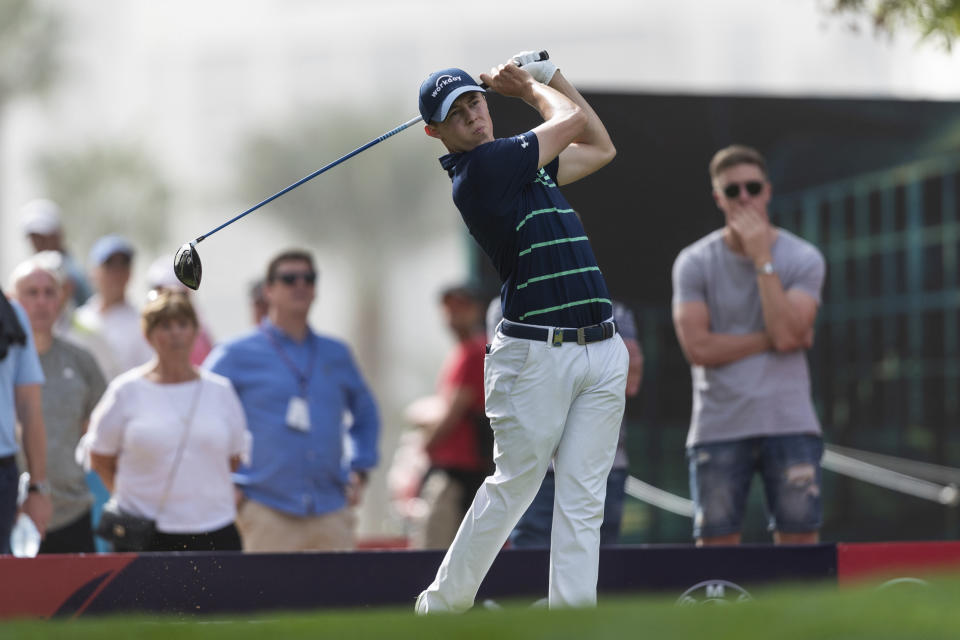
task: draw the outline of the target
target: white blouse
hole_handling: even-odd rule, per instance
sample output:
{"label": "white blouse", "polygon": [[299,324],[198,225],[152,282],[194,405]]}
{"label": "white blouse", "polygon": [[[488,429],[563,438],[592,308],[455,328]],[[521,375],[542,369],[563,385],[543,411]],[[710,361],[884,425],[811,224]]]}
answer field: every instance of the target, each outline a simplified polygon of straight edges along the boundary
{"label": "white blouse", "polygon": [[[95,454],[118,457],[114,493],[121,510],[156,520],[158,531],[175,534],[211,532],[234,522],[236,515],[234,491],[229,460],[233,455],[249,460],[251,441],[242,406],[228,379],[201,369],[199,379],[183,383],[161,384],[145,379],[145,368],[137,368],[121,375],[112,381],[92,413],[85,445]],[[195,404],[176,477],[170,479],[178,448],[187,428],[188,415]],[[161,509],[161,502],[168,483],[169,490]]]}

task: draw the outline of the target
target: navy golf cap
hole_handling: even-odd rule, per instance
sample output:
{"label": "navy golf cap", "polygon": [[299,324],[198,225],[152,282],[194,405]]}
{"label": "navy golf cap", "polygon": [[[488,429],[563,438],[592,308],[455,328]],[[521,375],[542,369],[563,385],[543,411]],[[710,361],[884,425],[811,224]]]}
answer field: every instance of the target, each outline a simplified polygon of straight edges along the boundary
{"label": "navy golf cap", "polygon": [[425,79],[420,87],[419,102],[420,113],[425,123],[436,122],[441,122],[445,119],[452,104],[461,94],[474,91],[485,92],[472,77],[463,70],[456,68],[449,68],[435,72]]}

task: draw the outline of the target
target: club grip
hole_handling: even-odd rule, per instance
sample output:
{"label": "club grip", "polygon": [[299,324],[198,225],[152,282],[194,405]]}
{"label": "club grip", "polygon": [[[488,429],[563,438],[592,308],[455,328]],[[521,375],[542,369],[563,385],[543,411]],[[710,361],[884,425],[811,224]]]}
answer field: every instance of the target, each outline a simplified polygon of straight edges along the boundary
{"label": "club grip", "polygon": [[[549,60],[549,54],[546,50],[542,50],[538,52],[537,61]],[[480,84],[481,88],[486,89],[490,87],[485,83],[481,82]],[[523,65],[518,65],[521,66]]]}

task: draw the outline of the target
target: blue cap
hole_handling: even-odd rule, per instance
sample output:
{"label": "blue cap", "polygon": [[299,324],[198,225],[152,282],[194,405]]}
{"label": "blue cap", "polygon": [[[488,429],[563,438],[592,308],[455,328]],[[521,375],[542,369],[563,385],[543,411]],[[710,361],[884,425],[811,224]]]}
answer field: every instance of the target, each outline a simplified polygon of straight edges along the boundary
{"label": "blue cap", "polygon": [[99,266],[103,264],[113,255],[118,254],[122,254],[132,258],[134,254],[134,248],[132,244],[123,237],[115,234],[111,234],[99,238],[94,244],[89,255],[89,263],[94,266]]}
{"label": "blue cap", "polygon": [[435,72],[423,81],[420,88],[419,101],[419,109],[425,123],[441,122],[445,119],[452,104],[463,93],[478,91],[485,92],[468,73],[458,68],[449,68]]}

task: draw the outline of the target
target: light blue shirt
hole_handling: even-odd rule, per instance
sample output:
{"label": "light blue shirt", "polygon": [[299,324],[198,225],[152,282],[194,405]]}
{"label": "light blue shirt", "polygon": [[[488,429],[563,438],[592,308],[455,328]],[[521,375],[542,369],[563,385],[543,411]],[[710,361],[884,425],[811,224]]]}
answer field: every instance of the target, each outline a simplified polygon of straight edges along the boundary
{"label": "light blue shirt", "polygon": [[0,363],[0,458],[15,454],[18,449],[15,436],[16,412],[14,391],[16,386],[35,384],[43,384],[45,380],[34,343],[31,327],[27,315],[17,302],[9,300],[26,335],[26,345],[11,345],[7,355]]}
{"label": "light blue shirt", "polygon": [[[234,474],[234,480],[250,498],[273,508],[296,515],[315,515],[336,511],[346,506],[345,492],[350,470],[365,471],[375,466],[378,460],[378,440],[380,425],[376,404],[346,345],[339,341],[309,332],[303,342],[296,341],[266,320],[257,330],[216,347],[205,361],[203,366],[230,379],[241,401],[253,439],[252,462]],[[309,409],[309,428],[304,431],[287,425],[287,412],[292,398],[305,395]]]}

